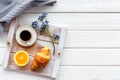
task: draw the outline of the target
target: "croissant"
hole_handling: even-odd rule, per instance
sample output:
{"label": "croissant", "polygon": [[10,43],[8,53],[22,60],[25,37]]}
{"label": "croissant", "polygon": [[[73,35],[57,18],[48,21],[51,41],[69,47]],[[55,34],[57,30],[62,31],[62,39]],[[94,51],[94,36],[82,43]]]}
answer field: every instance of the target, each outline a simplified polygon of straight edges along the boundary
{"label": "croissant", "polygon": [[32,62],[31,68],[32,70],[36,70],[41,67],[45,67],[48,63],[50,59],[50,50],[48,46],[43,47],[45,48],[40,49],[40,51],[34,56],[34,60]]}

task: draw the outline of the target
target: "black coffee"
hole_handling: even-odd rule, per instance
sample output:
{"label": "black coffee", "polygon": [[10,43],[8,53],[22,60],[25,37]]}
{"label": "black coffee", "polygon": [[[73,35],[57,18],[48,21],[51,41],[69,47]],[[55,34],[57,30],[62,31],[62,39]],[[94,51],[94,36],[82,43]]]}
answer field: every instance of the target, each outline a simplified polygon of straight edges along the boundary
{"label": "black coffee", "polygon": [[21,32],[20,37],[23,41],[27,41],[30,40],[31,36],[31,33],[29,31],[25,30]]}

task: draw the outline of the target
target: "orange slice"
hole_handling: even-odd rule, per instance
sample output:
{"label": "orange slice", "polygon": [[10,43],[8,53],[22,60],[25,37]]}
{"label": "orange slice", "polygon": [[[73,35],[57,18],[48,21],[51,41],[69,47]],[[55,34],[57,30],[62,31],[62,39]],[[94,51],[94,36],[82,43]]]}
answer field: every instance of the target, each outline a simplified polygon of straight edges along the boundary
{"label": "orange slice", "polygon": [[29,56],[27,52],[25,51],[19,51],[15,53],[14,58],[15,64],[18,66],[23,66],[27,65],[27,64],[29,61]]}

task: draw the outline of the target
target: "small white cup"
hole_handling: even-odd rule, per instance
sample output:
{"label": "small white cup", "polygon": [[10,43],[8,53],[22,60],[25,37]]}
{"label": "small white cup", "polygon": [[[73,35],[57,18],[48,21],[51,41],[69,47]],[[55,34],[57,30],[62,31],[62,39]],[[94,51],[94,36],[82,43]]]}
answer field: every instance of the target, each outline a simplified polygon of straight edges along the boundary
{"label": "small white cup", "polygon": [[28,47],[31,46],[36,42],[37,38],[37,33],[36,32],[31,26],[27,25],[23,25],[21,26],[17,29],[15,37],[18,44],[24,47]]}

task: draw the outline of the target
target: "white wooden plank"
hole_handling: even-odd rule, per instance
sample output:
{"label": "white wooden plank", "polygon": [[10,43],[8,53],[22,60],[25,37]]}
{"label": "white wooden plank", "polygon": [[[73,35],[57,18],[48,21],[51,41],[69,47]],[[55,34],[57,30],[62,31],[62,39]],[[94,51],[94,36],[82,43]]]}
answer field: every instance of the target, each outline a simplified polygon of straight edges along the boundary
{"label": "white wooden plank", "polygon": [[[93,67],[85,66],[61,66],[59,71],[58,76],[56,80],[119,80],[120,78],[119,73],[120,75],[120,67],[110,66],[111,67],[107,66],[106,67],[104,66],[100,67],[102,66]],[[37,80],[53,80],[51,79],[46,78],[46,79],[42,77],[37,76],[33,76],[22,73],[6,71],[4,70],[0,67],[0,79],[3,80],[19,80],[17,79],[24,80],[34,80],[32,79]]]}
{"label": "white wooden plank", "polygon": [[8,25],[9,26],[8,24],[4,24],[3,29],[4,30],[0,30],[0,47],[1,47],[5,46],[7,34],[9,29]]}
{"label": "white wooden plank", "polygon": [[5,50],[7,49],[3,48],[0,48],[0,65],[2,65],[3,60],[5,53],[6,55]]}
{"label": "white wooden plank", "polygon": [[114,65],[119,66],[120,64],[120,49],[64,49],[63,54],[61,60],[61,67],[62,65],[65,66],[72,66],[70,65],[79,66],[113,66],[111,65],[116,66]]}
{"label": "white wooden plank", "polygon": [[[98,30],[96,31],[101,30],[120,30],[120,14],[118,13],[104,13],[106,14],[100,13],[49,13],[47,18],[50,22],[50,24],[57,25],[65,27],[69,28],[67,29],[70,30],[78,30],[76,31],[81,30],[79,31],[84,30]],[[31,21],[37,20],[37,19],[40,14],[41,13],[24,13],[20,15],[19,18],[23,20],[27,20],[33,22]]]}
{"label": "white wooden plank", "polygon": [[96,66],[98,67],[94,66],[96,67],[91,66],[93,67],[83,66],[61,66],[58,76],[57,80],[119,80],[120,78],[119,73],[120,75],[120,67],[112,67],[106,66],[108,67],[104,67]]}
{"label": "white wooden plank", "polygon": [[120,4],[119,6],[120,1],[118,0],[73,0],[75,1],[71,0],[57,0],[57,4],[56,4],[52,7],[47,7],[49,6],[45,7],[40,8],[40,7],[34,8],[30,8],[26,11],[29,12],[39,12],[43,11],[54,12],[120,12]]}
{"label": "white wooden plank", "polygon": [[36,76],[28,74],[26,74],[14,71],[8,71],[4,70],[0,65],[0,80],[19,80],[17,79],[26,80],[34,80],[32,79],[37,80],[54,80],[49,78],[44,77]]}
{"label": "white wooden plank", "polygon": [[[119,66],[120,64],[120,49],[64,49],[63,52],[63,54],[61,58],[61,64],[59,65],[64,66],[72,66],[70,65],[79,66]],[[4,57],[5,51],[7,49],[3,48],[0,48],[0,65],[2,65],[2,61]]]}
{"label": "white wooden plank", "polygon": [[[67,36],[66,38],[64,47],[67,48],[120,48],[120,31],[67,31]],[[5,34],[1,37],[0,41],[1,39],[0,43],[0,47],[5,47],[6,41],[6,36]]]}
{"label": "white wooden plank", "polygon": [[51,76],[54,78],[56,78],[57,74],[59,70],[59,67],[61,59],[60,55],[63,53],[63,48],[66,35],[66,28],[62,28],[61,30],[61,34],[59,34],[63,37],[60,37],[60,39],[57,52],[58,54],[58,56],[56,56],[55,63],[53,70],[53,72]]}
{"label": "white wooden plank", "polygon": [[0,33],[0,47],[5,47],[6,43],[7,35],[8,31],[4,31],[1,35]]}
{"label": "white wooden plank", "polygon": [[119,48],[120,47],[119,43],[120,45],[120,31],[69,31],[67,32],[67,36],[66,38],[64,47],[67,48],[114,48],[112,47],[116,48]]}

